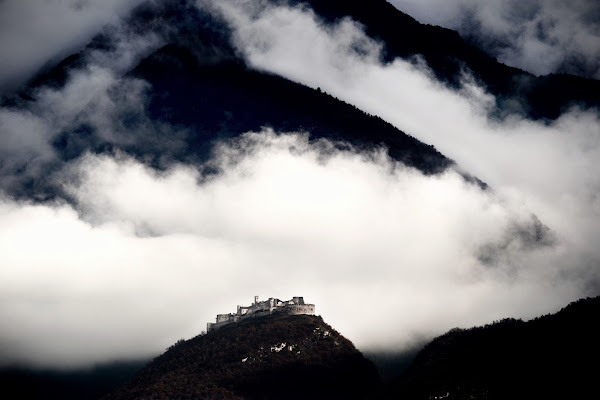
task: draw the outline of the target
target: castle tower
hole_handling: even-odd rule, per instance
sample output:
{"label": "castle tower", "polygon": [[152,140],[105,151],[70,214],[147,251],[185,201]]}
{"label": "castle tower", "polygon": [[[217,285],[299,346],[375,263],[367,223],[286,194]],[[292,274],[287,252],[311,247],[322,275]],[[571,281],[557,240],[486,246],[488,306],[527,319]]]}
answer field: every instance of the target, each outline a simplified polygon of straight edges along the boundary
{"label": "castle tower", "polygon": [[258,300],[259,296],[254,296],[254,303],[255,305],[258,304]]}

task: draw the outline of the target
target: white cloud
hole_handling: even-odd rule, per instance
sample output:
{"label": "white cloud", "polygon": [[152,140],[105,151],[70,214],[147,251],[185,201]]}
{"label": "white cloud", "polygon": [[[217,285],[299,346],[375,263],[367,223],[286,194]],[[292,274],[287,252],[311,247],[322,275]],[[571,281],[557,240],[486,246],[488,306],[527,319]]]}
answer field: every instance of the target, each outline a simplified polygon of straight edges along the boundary
{"label": "white cloud", "polygon": [[[462,91],[456,92],[435,81],[425,66],[397,60],[384,66],[377,61],[377,44],[369,42],[358,26],[348,21],[341,21],[337,27],[326,26],[309,10],[298,8],[270,7],[255,9],[250,2],[233,0],[214,4],[233,29],[237,47],[253,67],[280,75],[315,88],[319,87],[329,93],[389,122],[425,142],[433,144],[444,154],[457,161],[460,167],[488,183],[496,195],[511,208],[528,210],[534,213],[555,232],[561,244],[561,250],[542,262],[548,269],[555,269],[565,275],[588,279],[587,293],[598,293],[596,267],[600,259],[594,240],[600,232],[598,201],[600,190],[600,179],[594,172],[600,160],[600,121],[595,110],[571,110],[549,126],[514,117],[502,121],[489,121],[486,116],[495,99],[477,86],[466,75]],[[527,311],[527,305],[515,306],[513,316]],[[336,32],[346,29],[355,30],[341,40]],[[357,41],[370,51],[356,51],[352,43]],[[451,192],[444,199],[452,199]],[[532,304],[540,304],[532,299]]]}
{"label": "white cloud", "polygon": [[[444,154],[457,161],[462,168],[487,182],[499,193],[516,190],[535,203],[534,210],[560,207],[555,203],[568,194],[580,198],[593,196],[598,187],[598,179],[593,172],[600,155],[600,123],[594,111],[571,110],[549,126],[512,117],[502,122],[488,120],[486,116],[489,107],[494,105],[494,98],[466,79],[463,91],[456,92],[433,80],[425,67],[398,60],[384,66],[376,62],[377,55],[372,53],[365,57],[363,52],[356,52],[352,44],[341,40],[334,34],[336,28],[325,28],[311,11],[274,7],[248,17],[245,1],[219,2],[219,7],[234,29],[238,46],[248,60],[254,67],[276,73],[312,87],[318,87],[372,114],[379,116],[424,142],[433,144]],[[362,42],[368,40],[358,30],[350,36]],[[330,56],[332,47],[337,49],[335,57]],[[374,50],[378,47],[374,44],[363,46]],[[319,37],[319,45],[314,45],[315,39],[304,39]],[[312,54],[319,49],[325,54],[318,55]],[[265,38],[259,45],[255,37]],[[560,221],[550,220],[553,226]]]}
{"label": "white cloud", "polygon": [[[368,154],[334,151],[326,141],[309,146],[306,135],[291,134],[280,136],[268,131],[243,136],[238,142],[221,145],[212,163],[223,168],[218,176],[205,181],[195,169],[182,165],[165,172],[155,171],[126,156],[86,156],[74,162],[64,176],[64,182],[76,200],[78,212],[66,204],[31,205],[5,200],[0,205],[1,300],[0,317],[7,324],[0,338],[0,348],[5,362],[18,361],[44,365],[72,366],[121,357],[136,357],[159,351],[180,337],[194,336],[217,314],[249,302],[255,294],[285,298],[300,294],[317,305],[318,313],[363,349],[375,347],[397,348],[410,345],[417,336],[437,334],[458,324],[481,323],[510,314],[524,302],[535,301],[523,313],[531,316],[558,306],[577,293],[573,280],[555,281],[554,270],[525,262],[556,253],[556,247],[506,249],[508,257],[492,268],[478,263],[477,252],[481,246],[500,240],[512,224],[529,224],[529,214],[508,208],[491,195],[467,183],[454,171],[430,178],[389,160],[383,153]],[[516,280],[505,260],[519,264]]]}
{"label": "white cloud", "polygon": [[494,55],[503,63],[526,70],[538,75],[559,72],[573,73],[600,79],[600,26],[598,22],[600,7],[595,0],[580,0],[567,2],[560,0],[521,0],[517,1],[493,0],[482,1],[472,0],[391,0],[390,2],[400,10],[414,17],[423,23],[438,25],[457,30],[460,34],[473,40]]}
{"label": "white cloud", "polygon": [[59,88],[43,86],[35,90],[32,94],[33,100],[19,107],[7,107],[0,109],[0,156],[3,160],[0,164],[0,174],[5,177],[0,184],[0,188],[8,192],[15,193],[21,190],[24,182],[38,178],[49,169],[51,164],[57,161],[58,155],[53,146],[53,141],[60,135],[83,125],[92,126],[99,137],[110,142],[122,144],[134,141],[141,133],[122,127],[120,117],[126,114],[137,117],[141,121],[138,131],[150,130],[145,117],[144,92],[148,85],[141,80],[122,76],[136,61],[161,44],[160,39],[152,33],[137,35],[124,28],[112,29],[110,38],[116,46],[108,50],[91,50],[84,55],[86,62],[85,66],[70,70],[64,86]]}

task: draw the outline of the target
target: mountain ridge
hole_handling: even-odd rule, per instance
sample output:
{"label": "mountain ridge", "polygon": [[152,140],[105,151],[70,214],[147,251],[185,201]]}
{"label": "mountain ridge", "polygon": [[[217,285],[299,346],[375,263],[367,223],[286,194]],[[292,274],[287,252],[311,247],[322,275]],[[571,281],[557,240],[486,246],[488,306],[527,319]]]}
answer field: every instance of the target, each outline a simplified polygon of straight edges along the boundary
{"label": "mountain ridge", "polygon": [[[597,338],[599,333],[594,318],[600,311],[600,297],[587,297],[570,303],[556,312],[537,317],[527,321],[511,318],[507,318],[471,328],[455,328],[432,339],[414,356],[410,355],[411,362],[395,379],[382,385],[370,363],[365,363],[351,344],[341,339],[351,358],[365,369],[373,379],[359,392],[363,398],[378,399],[402,398],[419,400],[436,397],[450,400],[468,398],[477,400],[548,398],[586,398],[595,393],[595,369],[588,367],[600,354]],[[227,325],[209,334],[202,334],[188,340],[181,339],[162,354],[146,364],[149,372],[139,365],[137,374],[121,387],[104,396],[104,400],[117,399],[162,398],[152,396],[153,385],[179,382],[178,374],[187,367],[185,362],[200,365],[203,357],[190,356],[189,351],[202,348],[201,341],[221,339],[204,357],[224,357],[235,367],[260,364],[261,355],[286,355],[289,362],[292,353],[289,333],[304,324],[302,332],[314,336],[315,340],[331,344],[339,334],[319,317],[275,315],[243,321],[239,324]],[[133,369],[125,364],[119,364],[114,368],[103,367],[99,376],[76,372],[71,375],[20,370],[0,372],[0,380],[4,386],[28,399],[38,398],[42,392],[49,398],[96,399],[112,384],[118,383],[117,374],[126,377],[133,374]],[[207,384],[198,385],[197,399],[211,394],[223,399],[238,399],[245,398],[230,387],[220,386],[213,375]],[[259,378],[266,368],[251,378],[260,382],[256,393],[273,375],[268,372]],[[200,374],[195,378],[187,373],[184,388],[194,379],[203,379],[210,375]],[[215,363],[210,365],[212,373],[219,374],[226,370]],[[261,328],[270,324],[278,327],[261,334]],[[246,336],[235,334],[248,331],[254,338],[249,340]],[[164,383],[158,377],[165,373],[170,374]],[[317,347],[327,353],[333,346]],[[228,342],[236,348],[228,353],[230,348]],[[313,334],[318,326],[320,330],[318,335]],[[402,364],[407,362],[401,354]],[[296,320],[290,325],[290,317]],[[245,372],[238,368],[235,373]],[[328,357],[325,353],[317,357]]]}
{"label": "mountain ridge", "polygon": [[[503,64],[490,55],[464,40],[459,33],[453,30],[434,25],[422,24],[384,0],[376,0],[366,3],[359,0],[294,0],[292,4],[308,4],[322,17],[329,21],[333,21],[348,16],[364,25],[367,35],[385,44],[383,57],[385,62],[390,62],[396,57],[410,60],[414,56],[421,54],[437,78],[456,88],[460,87],[464,69],[472,73],[476,81],[497,97],[497,107],[490,116],[498,118],[514,113],[538,120],[554,120],[570,107],[577,106],[584,108],[600,107],[600,81],[566,74],[553,74],[538,77],[528,72]],[[276,4],[285,4],[288,0],[269,0]]]}
{"label": "mountain ridge", "polygon": [[482,399],[587,398],[595,393],[595,375],[593,365],[600,355],[598,340],[600,332],[594,318],[600,311],[600,297],[589,297],[574,301],[557,312],[525,321],[519,319],[507,318],[485,325],[465,329],[455,328],[433,339],[418,353],[410,367],[398,378],[385,398],[395,398],[400,395],[412,399],[423,399],[441,396],[450,400],[465,398]]}
{"label": "mountain ridge", "polygon": [[[343,147],[345,142],[358,149],[386,148],[391,158],[426,174],[437,174],[454,165],[454,161],[437,151],[432,143],[424,143],[384,121],[317,89],[312,89],[285,78],[251,69],[233,47],[230,28],[215,16],[199,9],[189,0],[166,0],[140,4],[127,20],[128,28],[133,33],[151,32],[161,37],[163,44],[139,60],[120,79],[142,79],[147,85],[142,111],[121,111],[113,117],[116,131],[124,129],[123,136],[99,133],[97,127],[86,122],[69,125],[53,134],[50,145],[58,157],[44,162],[44,179],[29,178],[21,172],[24,166],[19,164],[5,174],[14,173],[21,182],[3,184],[3,190],[16,198],[32,198],[44,200],[69,196],[48,177],[68,162],[87,152],[111,154],[121,150],[157,169],[165,169],[178,161],[200,165],[207,160],[216,141],[230,139],[248,131],[259,131],[266,126],[281,132],[307,132],[312,140],[328,139]],[[384,43],[384,58],[387,63],[397,57],[410,60],[421,54],[437,77],[450,86],[460,85],[463,67],[473,72],[476,78],[497,96],[497,106],[490,115],[500,117],[515,111],[533,118],[551,120],[572,104],[588,107],[600,105],[600,82],[561,74],[537,78],[511,67],[504,66],[460,38],[457,33],[448,29],[421,24],[383,0],[367,5],[360,1],[270,0],[269,4],[294,4],[312,8],[322,20],[332,22],[348,16],[363,24],[368,35]],[[53,69],[33,78],[30,85],[15,93],[4,96],[1,104],[7,109],[27,112],[41,87],[63,88],[72,72],[85,67],[87,53],[119,47],[113,43],[108,30],[95,36],[85,49],[66,58]],[[463,176],[481,186],[486,186],[465,171]],[[165,135],[161,127],[171,124],[176,130]],[[144,141],[133,138],[139,129],[144,130]],[[517,103],[519,110],[510,109]]]}
{"label": "mountain ridge", "polygon": [[[4,191],[16,198],[32,198],[44,201],[58,197],[70,198],[61,188],[48,178],[70,161],[86,153],[109,154],[122,151],[156,169],[163,170],[183,161],[200,167],[207,161],[215,144],[220,140],[227,140],[249,131],[259,131],[268,126],[281,132],[307,132],[311,140],[328,139],[341,148],[353,147],[359,150],[386,148],[391,158],[426,174],[437,174],[454,165],[454,161],[441,154],[430,144],[426,144],[403,132],[380,118],[369,115],[355,107],[317,89],[313,89],[279,76],[250,69],[230,45],[230,33],[226,25],[198,9],[188,0],[166,0],[158,3],[147,2],[138,7],[128,19],[131,32],[138,34],[151,30],[162,37],[163,44],[139,60],[108,89],[108,95],[117,98],[126,80],[133,80],[133,86],[144,84],[142,107],[126,105],[115,109],[116,114],[110,117],[111,131],[105,134],[85,117],[85,109],[63,128],[51,134],[50,144],[57,157],[44,161],[43,176],[31,178],[14,170],[21,182],[4,185]],[[43,88],[58,90],[65,87],[73,71],[84,70],[90,53],[118,47],[109,34],[104,32],[96,36],[84,50],[66,58],[53,69],[33,79],[31,85],[9,96],[4,96],[0,104],[7,109],[28,112],[28,107],[35,107],[36,97]],[[143,140],[134,140],[137,135],[143,135]],[[166,135],[162,127],[169,125]]]}

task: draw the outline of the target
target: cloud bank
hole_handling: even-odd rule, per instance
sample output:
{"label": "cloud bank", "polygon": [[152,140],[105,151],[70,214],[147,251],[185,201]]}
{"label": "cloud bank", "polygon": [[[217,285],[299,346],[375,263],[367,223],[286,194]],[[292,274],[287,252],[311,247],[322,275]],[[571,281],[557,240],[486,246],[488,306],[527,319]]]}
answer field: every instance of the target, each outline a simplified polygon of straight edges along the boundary
{"label": "cloud bank", "polygon": [[[381,152],[369,154],[335,150],[325,141],[309,146],[306,134],[279,135],[266,131],[247,135],[217,148],[210,165],[223,171],[217,177],[207,180],[193,167],[181,165],[160,173],[125,155],[87,155],[71,163],[58,178],[76,200],[77,208],[63,203],[39,205],[3,200],[0,207],[1,301],[0,314],[4,326],[0,350],[4,362],[27,362],[39,365],[81,366],[89,362],[152,354],[181,337],[195,336],[215,314],[249,302],[255,294],[284,297],[298,294],[317,304],[318,313],[362,348],[399,348],[461,323],[481,323],[510,314],[524,303],[530,304],[525,313],[531,316],[562,304],[563,297],[577,296],[575,279],[557,280],[558,269],[529,261],[548,258],[558,250],[548,245],[531,249],[513,243],[493,267],[482,265],[477,256],[483,246],[503,240],[507,230],[532,223],[529,213],[509,209],[493,196],[467,183],[455,171],[428,178],[391,160]],[[524,263],[527,267],[513,272],[507,261]],[[552,299],[546,299],[545,291],[552,290]]]}
{"label": "cloud bank", "polygon": [[389,0],[398,9],[414,17],[421,22],[446,27],[457,31],[465,38],[496,57],[501,62],[540,75],[555,73],[568,73],[600,80],[600,4],[593,0],[580,0],[567,2],[559,0],[537,0],[515,1],[493,0],[480,1],[474,0]]}
{"label": "cloud bank", "polygon": [[[256,68],[278,74],[312,87],[318,87],[335,96],[385,120],[425,142],[434,144],[442,153],[457,161],[458,165],[491,185],[496,195],[512,207],[522,207],[533,212],[559,236],[564,251],[548,262],[568,275],[587,276],[588,293],[597,293],[597,278],[595,272],[600,258],[593,240],[599,234],[598,209],[600,181],[593,172],[600,158],[600,123],[597,110],[572,109],[552,124],[546,125],[512,116],[501,122],[487,120],[488,110],[495,106],[495,99],[465,75],[462,90],[451,90],[434,80],[426,65],[398,60],[386,65],[379,64],[379,45],[366,37],[360,27],[352,21],[344,20],[332,26],[323,24],[310,10],[300,8],[276,7],[244,1],[218,2],[217,9],[234,30],[236,44],[251,65]],[[207,7],[207,2],[199,2],[200,6]]]}

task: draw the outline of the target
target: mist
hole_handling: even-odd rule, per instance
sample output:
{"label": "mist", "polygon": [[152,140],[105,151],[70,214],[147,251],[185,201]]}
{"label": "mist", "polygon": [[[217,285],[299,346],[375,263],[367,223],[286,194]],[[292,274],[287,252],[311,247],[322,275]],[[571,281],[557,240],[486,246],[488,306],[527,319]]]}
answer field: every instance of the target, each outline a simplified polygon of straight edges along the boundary
{"label": "mist", "polygon": [[[310,10],[299,8],[275,7],[242,1],[219,2],[218,10],[234,29],[236,45],[253,67],[281,75],[312,87],[317,87],[372,114],[377,115],[421,140],[434,145],[444,154],[457,161],[458,166],[489,184],[495,196],[511,206],[533,213],[556,234],[560,250],[554,257],[543,261],[544,268],[556,268],[560,275],[582,277],[579,288],[581,294],[597,293],[597,265],[600,258],[593,239],[599,234],[598,205],[600,182],[593,172],[600,158],[600,124],[597,110],[570,109],[555,122],[546,124],[525,120],[518,116],[510,116],[501,121],[488,119],[489,110],[496,106],[494,97],[478,86],[465,70],[462,89],[453,90],[436,81],[424,63],[399,60],[383,65],[379,60],[380,45],[364,35],[361,26],[349,20],[343,20],[332,26],[323,24]],[[512,314],[518,316],[526,310],[528,305],[524,304]],[[514,265],[515,271],[526,267],[522,265]],[[200,6],[206,7],[206,2],[199,2]]]}
{"label": "mist", "polygon": [[0,3],[0,93],[17,88],[42,68],[57,63],[63,58],[78,51],[89,42],[92,37],[108,24],[115,24],[134,7],[144,0],[128,0],[124,1],[108,0],[69,0],[47,1],[25,0],[5,0]]}
{"label": "mist", "polygon": [[[161,45],[162,39],[154,33],[136,33],[124,25],[115,25],[105,32],[107,41],[111,45],[106,49],[92,49],[82,54],[83,66],[69,70],[65,84],[61,87],[41,86],[31,92],[31,100],[24,105],[0,108],[0,156],[3,160],[0,164],[0,190],[12,196],[27,196],[27,183],[60,168],[64,157],[71,157],[82,149],[66,149],[61,155],[55,143],[67,132],[72,131],[81,136],[76,142],[83,150],[108,141],[121,144],[137,142],[140,137],[155,129],[169,130],[164,127],[154,127],[146,118],[144,107],[146,83],[135,78],[123,77],[139,60]],[[45,183],[36,185],[34,196],[39,198],[52,197],[56,192]],[[125,116],[140,119],[139,128],[124,127],[122,122]],[[76,130],[87,128],[94,133],[85,136]]]}
{"label": "mist", "polygon": [[540,75],[555,73],[567,73],[596,79],[600,79],[600,5],[595,0],[581,0],[566,2],[558,0],[538,0],[516,1],[490,0],[481,1],[473,0],[428,0],[424,1],[404,0],[389,0],[396,8],[416,18],[419,22],[438,25],[458,31],[463,37],[498,59],[502,63]]}
{"label": "mist", "polygon": [[[26,362],[41,366],[78,367],[90,362],[151,354],[181,338],[197,335],[215,315],[250,302],[254,295],[288,297],[299,294],[317,305],[317,312],[362,348],[404,348],[423,338],[460,324],[480,323],[505,316],[526,303],[529,317],[561,305],[564,299],[577,295],[577,279],[556,280],[557,270],[533,262],[513,275],[505,261],[546,259],[558,251],[551,246],[529,248],[513,243],[492,269],[477,261],[482,247],[503,240],[507,230],[531,224],[530,214],[508,208],[493,196],[468,183],[454,171],[430,178],[389,159],[383,152],[365,154],[354,151],[335,151],[326,140],[310,146],[306,134],[284,134],[265,131],[245,135],[234,143],[224,143],[216,149],[211,164],[223,171],[215,179],[202,179],[199,170],[182,164],[162,174],[127,156],[88,155],[71,163],[60,178],[76,201],[76,207],[66,204],[24,204],[4,199],[1,206],[0,251],[3,259],[0,315],[6,326],[2,335],[2,359],[6,362]],[[545,291],[551,290],[554,296],[546,298]]]}

